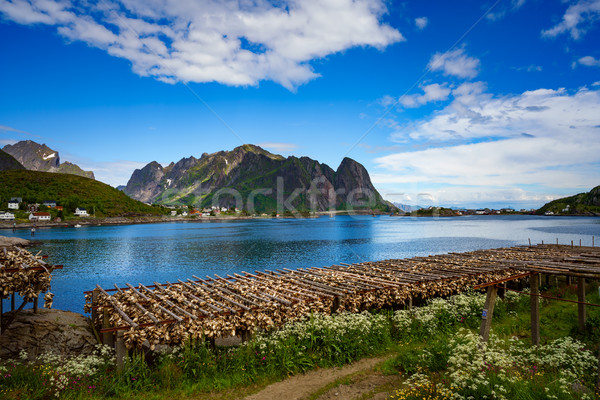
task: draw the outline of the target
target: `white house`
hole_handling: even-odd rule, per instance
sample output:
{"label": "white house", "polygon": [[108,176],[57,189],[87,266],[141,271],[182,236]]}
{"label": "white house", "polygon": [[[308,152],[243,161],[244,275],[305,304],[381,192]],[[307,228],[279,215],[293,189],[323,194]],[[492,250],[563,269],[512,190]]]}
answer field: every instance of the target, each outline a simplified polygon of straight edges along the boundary
{"label": "white house", "polygon": [[47,200],[43,202],[43,205],[47,207],[52,208],[56,207],[56,201]]}
{"label": "white house", "polygon": [[89,216],[86,209],[84,208],[76,208],[75,213],[75,215],[82,217],[83,216]]}
{"label": "white house", "polygon": [[29,215],[29,219],[31,220],[40,221],[50,221],[51,219],[51,214],[47,212],[34,212]]}
{"label": "white house", "polygon": [[176,216],[177,215],[177,211],[176,210],[172,210],[171,212],[171,216]]}
{"label": "white house", "polygon": [[187,211],[183,211],[181,214],[183,217],[188,216],[188,212]]}
{"label": "white house", "polygon": [[9,209],[13,209],[18,210],[19,208],[19,202],[15,200],[12,200],[8,202],[8,207]]}
{"label": "white house", "polygon": [[14,214],[13,214],[9,212],[4,212],[6,213],[0,212],[0,220],[14,220],[15,218]]}

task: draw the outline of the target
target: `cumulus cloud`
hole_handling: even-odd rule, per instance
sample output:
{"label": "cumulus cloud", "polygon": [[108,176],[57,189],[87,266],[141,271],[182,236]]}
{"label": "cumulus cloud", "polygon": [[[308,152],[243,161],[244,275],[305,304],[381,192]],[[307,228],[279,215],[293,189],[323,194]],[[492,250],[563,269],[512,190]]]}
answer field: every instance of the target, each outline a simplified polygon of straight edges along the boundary
{"label": "cumulus cloud", "polygon": [[[486,92],[484,83],[477,82],[464,84],[453,90],[454,100],[440,112],[411,126],[405,127],[392,138],[400,143],[408,136],[414,141],[442,143],[434,147],[416,151],[401,152],[374,159],[378,166],[388,171],[388,176],[378,176],[378,180],[404,184],[433,182],[453,185],[498,186],[539,185],[560,188],[566,186],[588,188],[597,184],[597,173],[600,162],[600,142],[596,139],[600,133],[600,91],[583,88],[574,93],[570,93],[563,89],[539,89],[512,96],[496,97]],[[461,142],[456,144],[457,137]]]}
{"label": "cumulus cloud", "polygon": [[596,67],[600,67],[600,59],[595,59],[594,57],[590,56],[583,56],[585,57],[581,57],[578,61],[578,63],[585,66]]}
{"label": "cumulus cloud", "polygon": [[600,16],[600,0],[581,0],[571,5],[567,9],[560,23],[549,29],[542,31],[542,37],[555,37],[564,33],[569,33],[572,38],[577,40],[583,37],[587,32],[596,22]]}
{"label": "cumulus cloud", "polygon": [[415,24],[418,29],[421,30],[423,29],[428,25],[429,21],[427,17],[418,17],[420,18],[415,18]]}
{"label": "cumulus cloud", "polygon": [[400,32],[381,21],[387,11],[382,0],[291,0],[274,3],[260,0],[252,2],[206,0],[201,2],[190,0],[109,0],[101,2],[77,2],[73,0],[0,0],[0,12],[8,19],[21,24],[43,24],[55,26],[59,34],[71,41],[81,41],[104,50],[110,54],[131,61],[133,72],[141,76],[149,76],[167,82],[217,82],[229,85],[255,85],[262,80],[271,80],[291,89],[319,76],[310,65],[310,61],[357,46],[371,46],[382,49],[392,43],[404,40]]}
{"label": "cumulus cloud", "polygon": [[409,95],[404,96],[399,99],[399,103],[403,106],[407,108],[414,108],[426,104],[430,102],[442,101],[447,100],[450,94],[451,90],[446,84],[439,85],[441,84],[434,83],[429,85],[423,86],[420,88],[423,90],[423,94],[419,94]]}
{"label": "cumulus cloud", "polygon": [[429,68],[433,71],[441,71],[444,75],[451,76],[455,76],[461,78],[474,78],[478,73],[480,62],[477,58],[469,57],[462,48],[454,50],[444,53],[437,53],[432,56],[428,65]]}

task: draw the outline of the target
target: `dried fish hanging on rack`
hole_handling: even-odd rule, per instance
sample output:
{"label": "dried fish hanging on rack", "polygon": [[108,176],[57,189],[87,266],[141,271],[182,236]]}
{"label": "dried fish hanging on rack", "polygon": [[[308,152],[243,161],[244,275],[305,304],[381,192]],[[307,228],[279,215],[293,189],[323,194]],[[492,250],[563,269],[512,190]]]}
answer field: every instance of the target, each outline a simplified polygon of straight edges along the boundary
{"label": "dried fish hanging on rack", "polygon": [[53,294],[49,292],[51,280],[51,274],[53,270],[62,268],[62,266],[54,266],[46,263],[40,253],[34,255],[28,251],[18,247],[0,248],[0,298],[4,299],[16,293],[21,296],[27,302],[31,301],[37,298],[40,293],[47,292],[44,298],[45,302],[44,307],[51,308],[52,304]]}
{"label": "dried fish hanging on rack", "polygon": [[[125,330],[125,343],[128,348],[147,346],[151,348],[159,344],[180,344],[188,338],[214,338],[258,330],[269,330],[313,313],[352,312],[398,306],[404,304],[414,297],[427,298],[450,295],[467,289],[481,283],[503,279],[544,263],[555,264],[568,260],[582,262],[600,262],[600,253],[597,249],[542,245],[533,247],[515,247],[394,260],[336,265],[320,268],[283,269],[236,273],[232,275],[190,279],[145,286],[127,284],[125,288],[107,289],[97,286],[95,300],[92,305],[92,292],[86,292],[86,311],[96,310],[94,322],[104,332]],[[108,314],[109,326],[104,325],[104,313]]]}

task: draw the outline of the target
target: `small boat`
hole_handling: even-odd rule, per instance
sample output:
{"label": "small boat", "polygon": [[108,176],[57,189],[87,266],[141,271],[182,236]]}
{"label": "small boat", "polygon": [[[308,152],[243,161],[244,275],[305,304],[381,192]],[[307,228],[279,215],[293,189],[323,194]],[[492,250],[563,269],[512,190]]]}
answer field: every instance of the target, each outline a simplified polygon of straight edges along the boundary
{"label": "small boat", "polygon": [[75,228],[79,228],[82,226],[79,224],[74,225]]}

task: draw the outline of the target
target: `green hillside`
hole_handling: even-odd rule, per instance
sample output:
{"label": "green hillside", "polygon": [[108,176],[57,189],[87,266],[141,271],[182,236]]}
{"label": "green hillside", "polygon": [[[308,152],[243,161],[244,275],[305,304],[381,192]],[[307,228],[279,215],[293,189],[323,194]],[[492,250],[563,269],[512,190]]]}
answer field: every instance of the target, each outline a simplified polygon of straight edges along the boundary
{"label": "green hillside", "polygon": [[24,170],[16,171],[0,171],[0,209],[6,209],[8,201],[13,197],[21,197],[24,203],[41,203],[46,200],[53,200],[65,208],[65,214],[73,213],[77,207],[86,208],[90,214],[94,210],[97,217],[127,216],[140,215],[158,215],[164,213],[163,209],[149,206],[141,202],[132,199],[120,191],[108,185],[95,180],[74,175]]}
{"label": "green hillside", "polygon": [[544,214],[547,212],[551,212],[555,214],[564,215],[600,214],[600,186],[598,186],[586,193],[582,193],[572,196],[558,199],[548,203],[538,210],[536,214]]}

